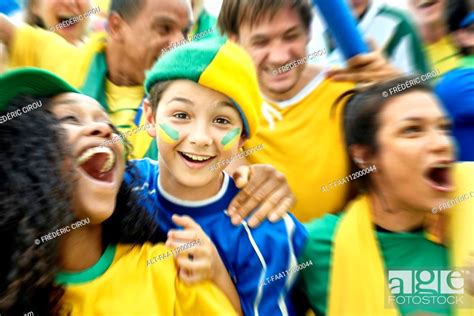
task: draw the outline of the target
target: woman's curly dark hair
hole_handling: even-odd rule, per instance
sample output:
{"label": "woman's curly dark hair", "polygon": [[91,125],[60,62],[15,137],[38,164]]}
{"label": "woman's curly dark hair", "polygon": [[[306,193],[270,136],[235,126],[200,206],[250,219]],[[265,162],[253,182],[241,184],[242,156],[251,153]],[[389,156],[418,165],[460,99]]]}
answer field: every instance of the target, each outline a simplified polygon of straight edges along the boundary
{"label": "woman's curly dark hair", "polygon": [[[49,100],[44,98],[34,98],[27,96],[19,96],[10,102],[8,107],[1,115],[14,111],[28,104],[41,101],[43,107],[0,124],[0,251],[4,259],[0,261],[0,315],[23,315],[31,311],[36,315],[47,315],[56,314],[59,310],[64,289],[54,284],[55,275],[59,270],[59,237],[43,243],[38,238],[58,229],[69,225],[75,220],[71,204],[74,187],[74,171],[66,167],[65,160],[71,159],[69,146],[65,141],[67,137],[58,120],[47,110]],[[165,240],[165,235],[159,232],[152,215],[139,206],[138,199],[128,186],[122,183],[113,215],[103,223],[103,244],[157,242]],[[135,178],[136,173],[127,161],[127,171]],[[126,144],[127,152],[131,152],[130,144]]]}
{"label": "woman's curly dark hair", "polygon": [[[55,292],[53,281],[57,271],[58,251],[58,238],[37,246],[34,241],[55,229],[68,225],[74,218],[70,204],[73,185],[67,181],[67,173],[62,166],[67,154],[62,142],[63,135],[60,130],[58,122],[44,110],[36,110],[12,119],[0,125],[0,234],[1,242],[0,251],[4,259],[0,261],[0,313],[10,315],[22,315],[33,310],[40,315],[48,314],[49,308],[58,302],[50,302],[50,294]],[[19,97],[12,101],[5,112],[11,112],[38,100],[43,104],[45,100],[40,100],[29,97]]]}

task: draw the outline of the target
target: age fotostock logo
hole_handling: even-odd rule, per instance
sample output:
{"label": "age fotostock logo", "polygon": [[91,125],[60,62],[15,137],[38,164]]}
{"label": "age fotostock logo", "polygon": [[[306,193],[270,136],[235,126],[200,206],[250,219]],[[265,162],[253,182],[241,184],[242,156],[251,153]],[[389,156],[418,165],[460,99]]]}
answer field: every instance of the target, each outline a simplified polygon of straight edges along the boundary
{"label": "age fotostock logo", "polygon": [[453,305],[464,305],[464,279],[466,271],[461,269],[456,270],[388,270],[388,284],[389,290],[388,301],[397,305],[442,305],[446,304]]}

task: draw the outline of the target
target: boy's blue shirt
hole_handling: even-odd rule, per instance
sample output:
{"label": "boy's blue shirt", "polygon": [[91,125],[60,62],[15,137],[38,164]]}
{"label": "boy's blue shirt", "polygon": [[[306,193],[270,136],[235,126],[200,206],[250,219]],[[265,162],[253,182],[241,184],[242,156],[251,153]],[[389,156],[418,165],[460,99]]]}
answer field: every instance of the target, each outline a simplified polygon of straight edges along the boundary
{"label": "boy's blue shirt", "polygon": [[[166,233],[171,229],[178,228],[171,220],[172,214],[188,215],[194,219],[202,228],[215,245],[239,293],[241,305],[244,315],[294,315],[294,310],[288,294],[293,285],[297,274],[290,274],[283,278],[285,270],[296,267],[298,257],[301,253],[307,237],[307,232],[303,225],[290,214],[276,223],[272,223],[266,220],[257,228],[250,229],[245,222],[238,226],[234,226],[227,215],[227,207],[239,190],[235,185],[231,177],[226,174],[222,187],[215,196],[207,200],[194,202],[180,200],[163,191],[159,184],[159,168],[157,162],[149,159],[131,161],[138,172],[138,177],[132,185],[134,191],[139,193],[141,203],[154,217],[162,231]],[[132,177],[128,171],[125,175],[125,180],[129,185]],[[274,275],[275,280],[271,282],[264,281]]]}

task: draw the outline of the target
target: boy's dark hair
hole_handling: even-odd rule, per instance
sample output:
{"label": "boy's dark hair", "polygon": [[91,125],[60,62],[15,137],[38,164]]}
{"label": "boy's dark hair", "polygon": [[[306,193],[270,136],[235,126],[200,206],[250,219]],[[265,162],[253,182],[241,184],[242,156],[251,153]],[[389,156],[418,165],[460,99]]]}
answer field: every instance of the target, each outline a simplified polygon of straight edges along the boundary
{"label": "boy's dark hair", "polygon": [[171,80],[167,81],[163,81],[155,83],[150,90],[150,92],[148,98],[150,102],[153,112],[154,113],[156,113],[157,106],[161,99],[165,91],[169,86],[172,82]]}
{"label": "boy's dark hair", "polygon": [[[132,21],[138,16],[140,12],[145,6],[147,0],[112,0],[110,9],[110,13],[115,12],[119,14],[122,18],[128,22]],[[150,1],[156,1],[152,0]]]}
{"label": "boy's dark hair", "polygon": [[297,11],[306,30],[309,32],[313,16],[313,9],[310,2],[307,0],[224,0],[218,18],[218,25],[222,33],[226,35],[239,35],[240,26],[244,23],[249,23],[252,27],[269,13],[271,18],[273,18],[279,10],[288,4]]}
{"label": "boy's dark hair", "polygon": [[[39,238],[73,223],[75,219],[71,203],[74,187],[74,170],[66,165],[65,160],[73,161],[69,147],[64,142],[67,137],[58,120],[48,110],[49,99],[26,96],[19,96],[9,102],[9,106],[1,115],[20,109],[26,104],[41,101],[44,107],[19,116],[0,124],[0,240],[0,250],[3,258],[0,262],[0,313],[7,315],[21,315],[32,312],[36,315],[53,315],[58,313],[64,289],[54,284],[55,275],[59,270],[58,264],[59,254],[59,237],[43,242]],[[147,241],[156,242],[165,240],[165,236],[159,232],[151,214],[141,207],[136,193],[131,190],[136,180],[132,180],[130,185],[122,184],[117,197],[116,207],[112,216],[103,223],[103,245],[119,243],[134,243],[141,244]],[[127,171],[132,174],[132,179],[136,179],[136,173],[132,164],[127,162]]]}
{"label": "boy's dark hair", "polygon": [[[349,97],[344,112],[343,126],[347,153],[350,156],[350,147],[355,144],[367,146],[370,152],[374,155],[378,150],[377,136],[380,126],[379,116],[384,108],[385,104],[393,98],[415,91],[423,91],[429,93],[433,92],[431,86],[423,81],[395,94],[388,94],[387,91],[394,87],[404,84],[405,86],[411,79],[413,83],[418,76],[404,76],[388,81],[382,82],[360,90],[355,89],[348,91],[338,98],[336,105],[344,98]],[[360,189],[367,189],[371,177],[362,177],[357,180]],[[361,170],[350,157],[350,174],[351,173]]]}

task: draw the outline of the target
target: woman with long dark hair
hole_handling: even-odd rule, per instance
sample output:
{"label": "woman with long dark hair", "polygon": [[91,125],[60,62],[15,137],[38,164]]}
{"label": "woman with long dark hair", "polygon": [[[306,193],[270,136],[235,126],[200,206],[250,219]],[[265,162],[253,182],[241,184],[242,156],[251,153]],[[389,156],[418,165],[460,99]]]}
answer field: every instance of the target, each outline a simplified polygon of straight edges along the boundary
{"label": "woman with long dark hair", "polygon": [[[451,123],[429,86],[422,83],[414,85],[416,77],[403,77],[352,93],[345,109],[344,128],[347,151],[352,165],[352,172],[345,180],[356,187],[358,196],[340,214],[328,215],[307,225],[310,237],[301,261],[313,260],[314,268],[303,269],[301,286],[313,310],[319,315],[445,315],[460,314],[473,315],[472,296],[467,294],[467,273],[462,267],[468,264],[469,252],[474,250],[474,235],[472,228],[474,217],[474,165],[456,163],[456,150],[450,133]],[[392,93],[397,86],[398,92]]]}
{"label": "woman with long dark hair", "polygon": [[174,262],[169,257],[149,266],[148,261],[170,251],[164,245],[153,243],[166,240],[156,232],[156,227],[148,212],[139,207],[134,193],[122,182],[124,169],[131,168],[127,161],[128,146],[114,140],[114,135],[118,134],[100,105],[93,99],[80,94],[61,79],[46,71],[35,69],[13,70],[0,78],[0,230],[2,259],[0,263],[0,315],[23,315],[31,312],[35,315],[186,315],[235,314],[234,308],[223,294],[210,281],[187,287],[179,280]]}

